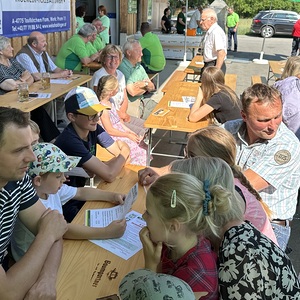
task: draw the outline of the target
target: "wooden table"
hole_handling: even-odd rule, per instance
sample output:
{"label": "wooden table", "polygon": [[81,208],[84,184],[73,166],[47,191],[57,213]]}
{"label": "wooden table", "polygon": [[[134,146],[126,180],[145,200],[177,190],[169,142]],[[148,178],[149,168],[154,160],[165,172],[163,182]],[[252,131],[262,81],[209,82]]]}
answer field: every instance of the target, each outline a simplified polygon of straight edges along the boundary
{"label": "wooden table", "polygon": [[0,106],[17,108],[25,112],[29,112],[57,98],[67,93],[72,89],[77,86],[82,85],[91,80],[92,77],[88,75],[81,75],[75,74],[77,75],[72,76],[73,80],[68,84],[59,84],[51,83],[50,88],[43,90],[41,86],[41,82],[36,82],[32,84],[29,88],[29,92],[36,93],[51,93],[50,98],[33,98],[28,101],[24,102],[18,102],[18,96],[17,91],[13,91],[0,96]]}
{"label": "wooden table", "polygon": [[[177,156],[159,153],[154,153],[153,151],[157,145],[157,144],[152,148],[152,130],[153,128],[169,131],[193,132],[198,129],[208,126],[208,121],[206,118],[196,123],[192,123],[187,120],[187,117],[190,111],[190,108],[178,108],[168,107],[168,101],[182,101],[182,96],[191,96],[196,97],[198,93],[199,83],[193,82],[174,82],[173,85],[170,85],[170,88],[165,94],[160,101],[156,106],[153,111],[155,111],[161,108],[170,110],[171,111],[164,116],[156,116],[152,114],[148,117],[144,124],[145,127],[149,129],[148,161],[149,165],[151,155],[156,155],[172,157],[179,157]],[[173,116],[176,120],[176,127],[172,126],[169,119]]]}
{"label": "wooden table", "polygon": [[286,63],[286,60],[281,60],[283,61],[269,61],[269,69],[268,71],[267,84],[271,78],[275,77],[275,81],[276,80],[281,77],[282,73]]}
{"label": "wooden table", "polygon": [[192,81],[195,81],[197,76],[199,76],[201,72],[201,70],[204,65],[203,56],[199,55],[195,55],[192,60],[188,66],[187,66],[185,70],[184,70],[187,75],[186,76],[186,81],[188,80],[188,76],[191,75],[192,75]]}
{"label": "wooden table", "polygon": [[[126,274],[132,270],[144,267],[144,259],[142,250],[129,259],[125,260],[98,246],[86,240],[79,241],[73,240],[64,240],[62,261],[59,270],[57,284],[57,300],[96,300],[96,298],[114,294],[118,294],[118,287],[120,282]],[[113,183],[102,183],[97,187],[105,190],[123,193],[128,193],[130,189],[138,180],[137,171],[145,167],[127,165],[121,172]],[[86,209],[105,208],[113,206],[106,202],[86,202],[72,223],[80,224],[84,224],[84,214]],[[143,187],[139,186],[137,200],[133,205],[132,209],[141,213],[145,212],[145,191]]]}

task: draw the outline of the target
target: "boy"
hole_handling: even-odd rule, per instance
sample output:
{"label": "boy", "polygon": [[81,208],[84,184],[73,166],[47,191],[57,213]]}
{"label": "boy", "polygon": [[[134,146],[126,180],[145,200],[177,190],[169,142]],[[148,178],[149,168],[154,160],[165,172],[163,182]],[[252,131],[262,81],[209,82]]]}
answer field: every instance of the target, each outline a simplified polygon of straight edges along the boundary
{"label": "boy", "polygon": [[[105,199],[109,202],[117,204],[123,204],[124,195],[87,187],[77,188],[62,184],[66,180],[64,173],[75,167],[79,161],[81,157],[69,157],[56,146],[49,143],[39,143],[33,146],[33,151],[36,157],[36,161],[32,162],[29,167],[28,173],[37,192],[39,198],[46,208],[56,209],[62,214],[62,204],[73,198],[79,200],[96,200]],[[113,221],[111,224],[104,228],[93,228],[75,224],[68,224],[68,231],[65,233],[64,238],[71,239],[97,239],[116,238],[122,236],[126,227],[126,221],[124,220]],[[34,239],[34,235],[26,228],[22,222],[18,219],[14,231],[11,245],[13,257],[17,261],[24,255]]]}

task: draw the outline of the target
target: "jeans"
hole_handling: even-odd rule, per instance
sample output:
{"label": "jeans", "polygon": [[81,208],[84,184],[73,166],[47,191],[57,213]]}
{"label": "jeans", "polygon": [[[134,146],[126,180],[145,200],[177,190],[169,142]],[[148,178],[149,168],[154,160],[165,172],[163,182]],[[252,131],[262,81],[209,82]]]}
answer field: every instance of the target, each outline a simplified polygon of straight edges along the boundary
{"label": "jeans", "polygon": [[279,247],[284,251],[285,251],[290,237],[291,231],[291,227],[289,226],[284,226],[277,224],[271,222],[272,227],[276,236]]}
{"label": "jeans", "polygon": [[234,41],[234,49],[236,52],[237,48],[237,31],[234,31],[234,27],[228,27],[228,49],[231,50],[232,44],[232,37]]}
{"label": "jeans", "polygon": [[292,48],[291,56],[296,56],[299,48],[300,38],[300,37],[293,37]]}

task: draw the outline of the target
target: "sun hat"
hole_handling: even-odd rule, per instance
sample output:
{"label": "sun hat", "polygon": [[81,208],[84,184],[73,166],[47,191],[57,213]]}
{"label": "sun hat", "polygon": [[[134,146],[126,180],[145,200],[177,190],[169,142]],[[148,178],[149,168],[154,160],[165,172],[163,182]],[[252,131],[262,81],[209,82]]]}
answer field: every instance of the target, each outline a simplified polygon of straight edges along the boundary
{"label": "sun hat", "polygon": [[99,103],[99,100],[95,92],[89,88],[78,86],[67,93],[64,100],[66,113],[75,113],[77,112],[86,115],[94,115],[100,112],[105,109],[109,108]]}
{"label": "sun hat", "polygon": [[155,300],[162,300],[166,299],[171,300],[176,300],[180,299],[185,300],[195,300],[194,294],[191,288],[187,283],[180,279],[171,275],[159,273],[156,273],[150,270],[146,269],[140,269],[129,273],[123,278],[120,284],[119,289],[119,295],[122,300],[136,300],[140,299]]}
{"label": "sun hat", "polygon": [[33,146],[33,151],[36,157],[35,161],[30,163],[28,173],[32,177],[38,176],[51,172],[49,173],[65,172],[69,171],[75,167],[80,161],[81,157],[72,156],[68,156],[59,148],[53,144],[49,143],[38,143]]}

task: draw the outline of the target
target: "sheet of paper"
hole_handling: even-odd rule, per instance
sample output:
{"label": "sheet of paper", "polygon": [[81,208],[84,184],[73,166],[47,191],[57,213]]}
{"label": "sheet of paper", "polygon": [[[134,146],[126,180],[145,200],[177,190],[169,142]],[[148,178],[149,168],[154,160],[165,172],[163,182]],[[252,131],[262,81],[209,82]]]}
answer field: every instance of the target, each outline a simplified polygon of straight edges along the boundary
{"label": "sheet of paper", "polygon": [[169,107],[180,108],[189,108],[189,103],[182,102],[178,101],[169,101],[168,105]]}
{"label": "sheet of paper", "polygon": [[79,167],[75,167],[70,171],[63,173],[68,176],[77,176],[86,178],[90,178],[90,177],[83,168]]}
{"label": "sheet of paper", "polygon": [[51,97],[51,93],[37,93],[37,97],[34,98],[50,98]]}
{"label": "sheet of paper", "polygon": [[96,209],[86,210],[85,217],[85,222],[86,226],[95,227],[105,227],[109,225],[112,221],[124,219],[126,215],[130,210],[132,205],[136,199],[138,194],[138,183],[136,183],[131,189],[127,195],[124,201],[124,205],[119,205],[111,208],[105,209]]}
{"label": "sheet of paper", "polygon": [[197,97],[189,96],[182,96],[183,102],[186,103],[191,104],[195,102],[196,98]]}
{"label": "sheet of paper", "polygon": [[99,240],[89,240],[93,243],[101,247],[126,260],[127,260],[138,252],[142,249],[142,244],[139,237],[139,233],[142,228],[146,226],[146,222],[142,219],[142,214],[134,211],[130,211],[126,216],[127,226],[124,235],[120,238],[115,239]]}
{"label": "sheet of paper", "polygon": [[51,79],[50,82],[52,84],[68,84],[72,82],[72,80],[68,79]]}

